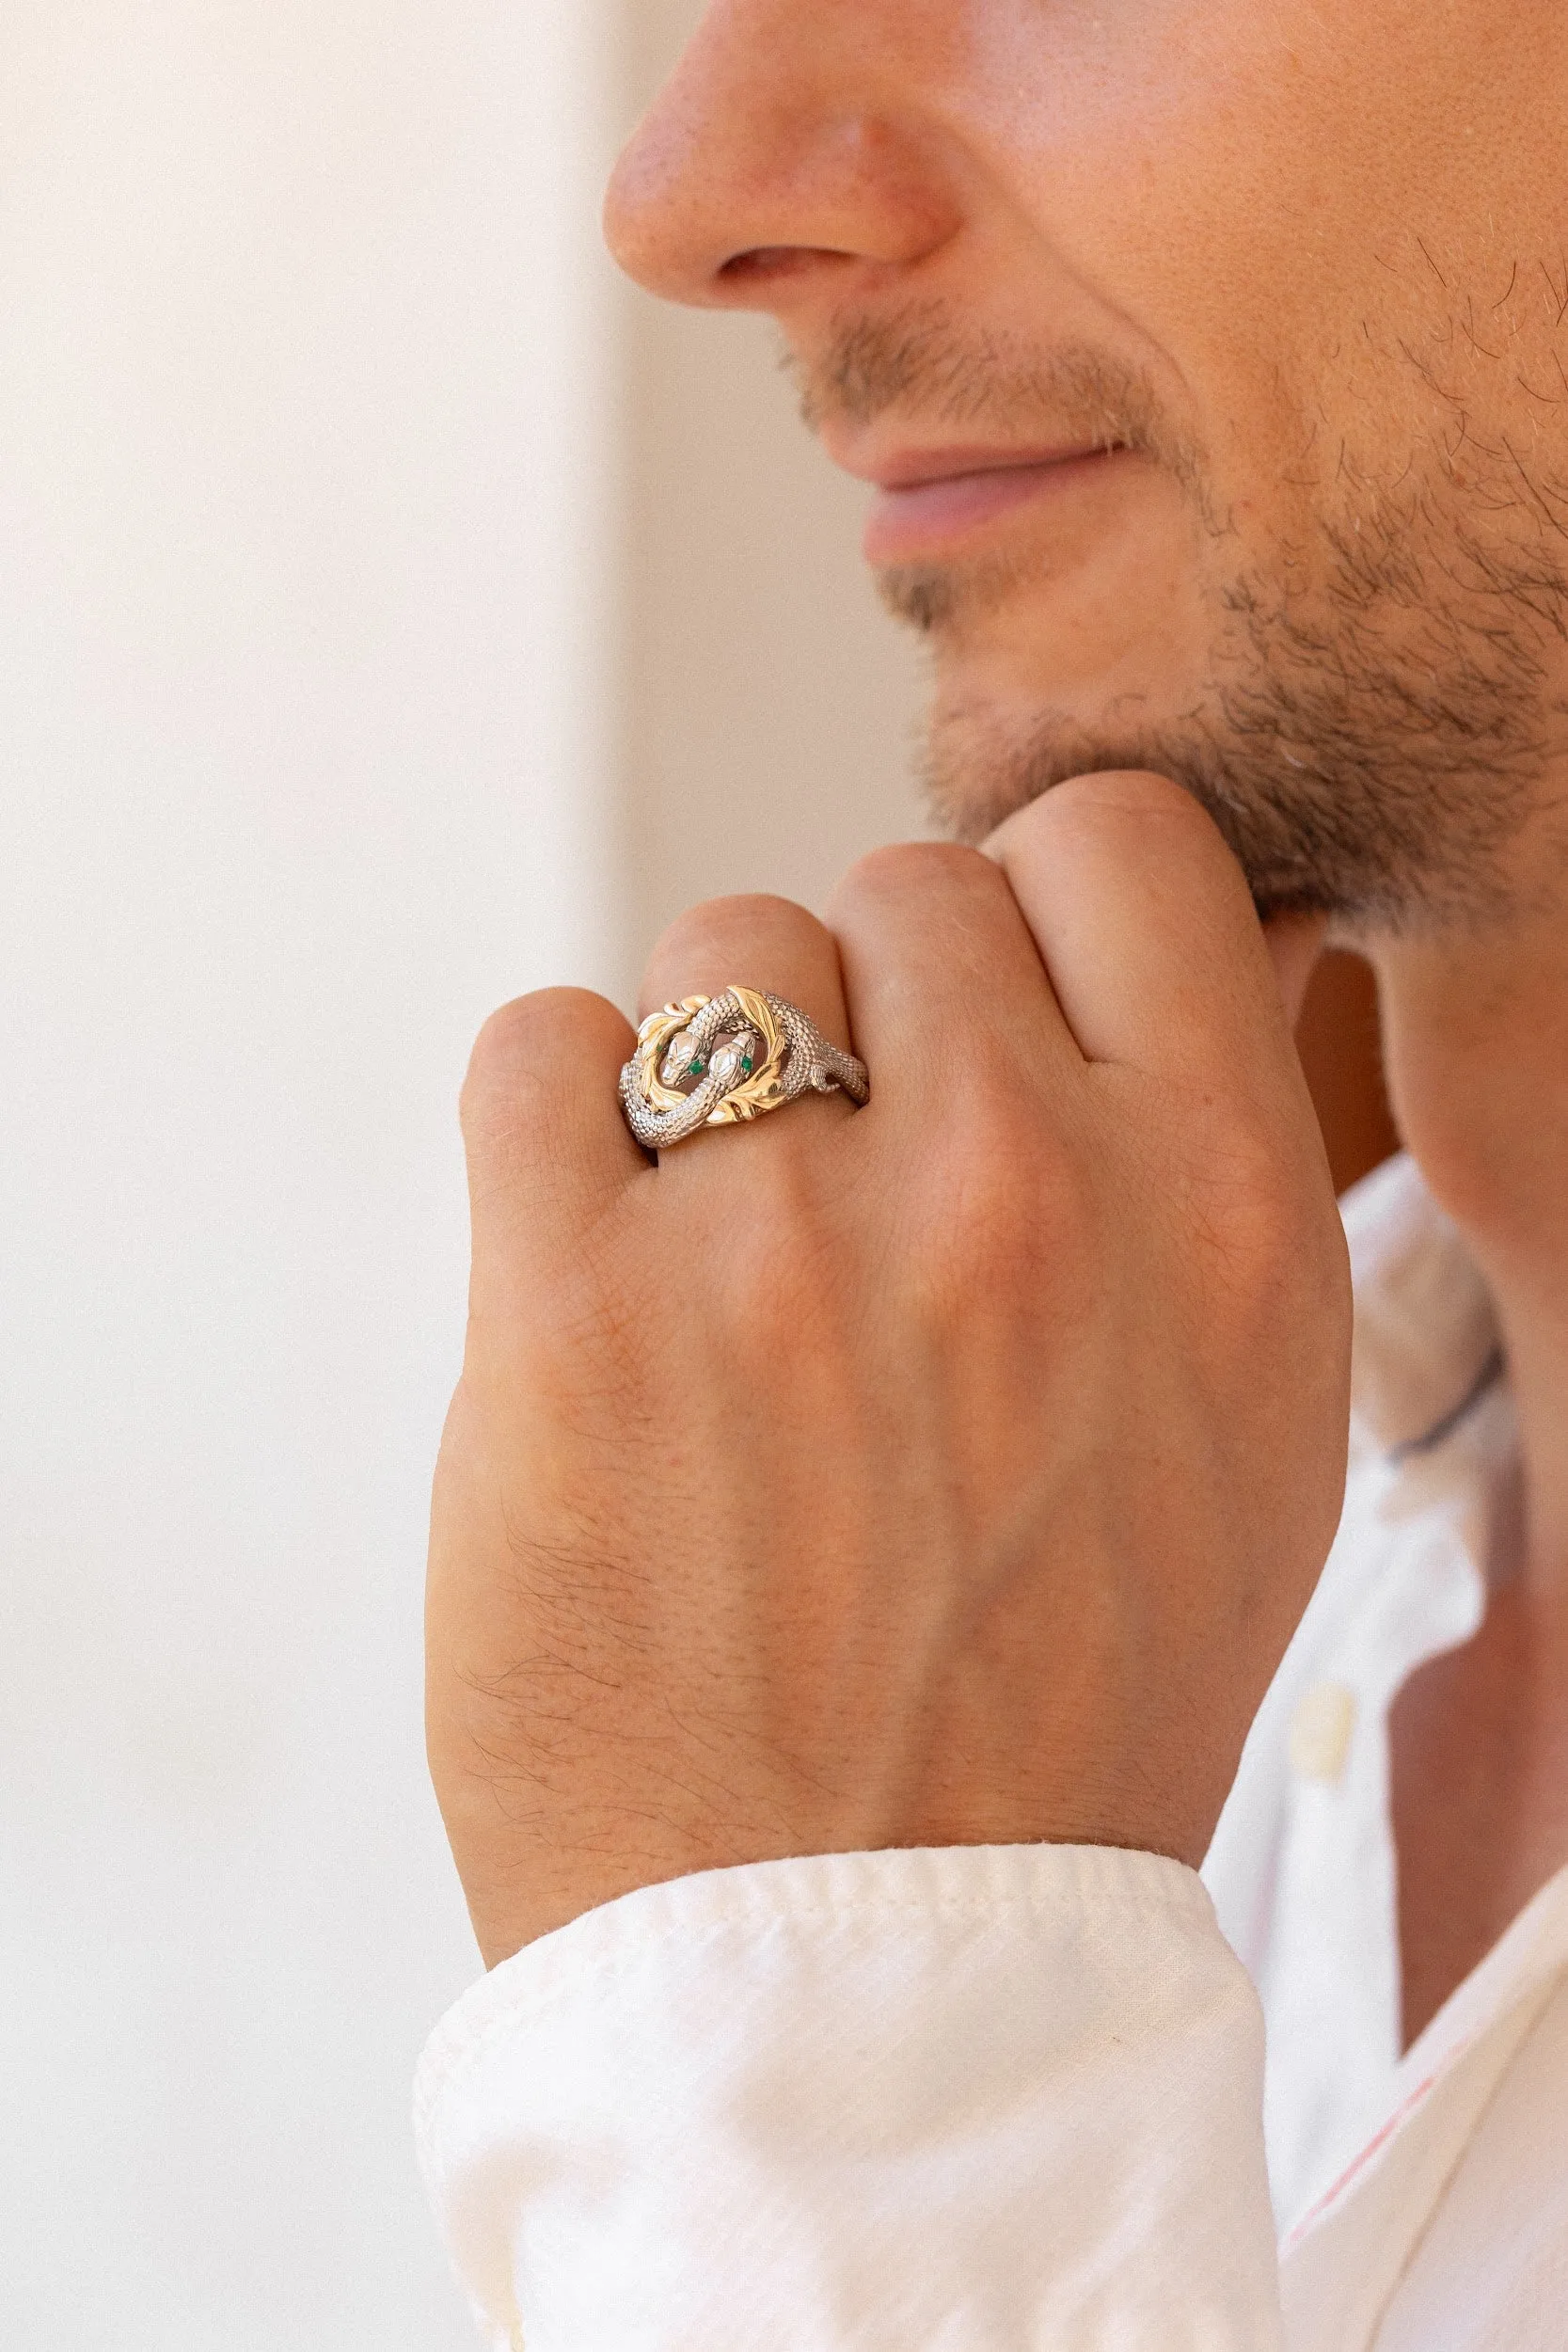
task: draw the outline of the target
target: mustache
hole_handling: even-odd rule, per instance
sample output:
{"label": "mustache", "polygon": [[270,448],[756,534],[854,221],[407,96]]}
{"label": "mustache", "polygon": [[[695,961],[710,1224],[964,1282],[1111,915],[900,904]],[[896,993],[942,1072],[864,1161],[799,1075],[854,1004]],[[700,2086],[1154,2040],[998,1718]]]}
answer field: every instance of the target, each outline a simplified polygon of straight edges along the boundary
{"label": "mustache", "polygon": [[1200,451],[1171,416],[1147,372],[1087,343],[1043,348],[1004,329],[968,326],[942,301],[931,300],[879,313],[867,310],[838,317],[820,351],[787,351],[783,364],[796,384],[802,421],[815,435],[832,421],[863,427],[893,415],[952,430],[993,429],[1009,437],[1033,427],[1033,436],[1099,450],[1127,449],[1148,457],[1193,487],[1201,480]]}

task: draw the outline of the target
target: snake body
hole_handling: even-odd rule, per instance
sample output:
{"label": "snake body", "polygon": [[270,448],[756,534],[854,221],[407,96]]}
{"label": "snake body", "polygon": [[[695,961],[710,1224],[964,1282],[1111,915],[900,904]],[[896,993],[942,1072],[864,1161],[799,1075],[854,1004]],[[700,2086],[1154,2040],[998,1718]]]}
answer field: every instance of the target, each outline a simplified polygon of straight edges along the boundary
{"label": "snake body", "polygon": [[[869,1082],[863,1064],[832,1044],[800,1009],[770,993],[733,985],[716,998],[692,997],[664,1008],[641,1025],[637,1052],[621,1072],[620,1095],[626,1120],[641,1146],[653,1152],[668,1150],[706,1127],[740,1123],[784,1106],[812,1090],[827,1093],[844,1089],[859,1106],[869,1099]],[[671,1042],[684,1031],[689,1035],[692,1060],[705,1071],[690,1093],[666,1082],[660,1072]],[[751,1068],[740,1062],[720,1074],[710,1068],[715,1049],[723,1038],[750,1030],[761,1041],[761,1052]]]}

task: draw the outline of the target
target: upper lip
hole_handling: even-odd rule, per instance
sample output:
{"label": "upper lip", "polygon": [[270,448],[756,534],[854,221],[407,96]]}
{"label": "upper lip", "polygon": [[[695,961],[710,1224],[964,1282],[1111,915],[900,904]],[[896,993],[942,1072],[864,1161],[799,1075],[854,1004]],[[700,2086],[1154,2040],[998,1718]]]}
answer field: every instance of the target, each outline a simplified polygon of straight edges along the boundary
{"label": "upper lip", "polygon": [[829,453],[845,471],[887,492],[907,490],[990,472],[1038,469],[1106,453],[1104,443],[1067,443],[1016,448],[967,445],[861,453],[849,448],[831,446],[831,436],[823,436],[830,440]]}

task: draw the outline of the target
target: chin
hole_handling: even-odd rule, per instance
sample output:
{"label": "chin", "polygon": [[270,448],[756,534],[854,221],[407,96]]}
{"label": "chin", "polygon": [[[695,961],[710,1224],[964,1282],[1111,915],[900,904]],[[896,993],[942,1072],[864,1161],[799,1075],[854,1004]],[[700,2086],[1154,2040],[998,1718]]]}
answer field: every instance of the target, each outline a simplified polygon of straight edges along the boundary
{"label": "chin", "polygon": [[[1003,699],[964,677],[938,690],[928,713],[921,762],[922,783],[938,823],[957,840],[978,844],[1016,811],[1069,777],[1090,772],[1134,769],[1170,772],[1172,763],[1150,756],[1151,747],[1165,737],[1146,692],[1133,697]],[[1118,700],[1122,715],[1118,725],[1112,713]]]}
{"label": "chin", "polygon": [[934,810],[957,838],[977,842],[1015,811],[1072,775],[1113,770],[1155,771],[1184,787],[1206,809],[1239,860],[1259,907],[1317,911],[1367,932],[1402,933],[1509,919],[1519,897],[1520,841],[1534,818],[1556,809],[1555,780],[1568,755],[1568,708],[1555,690],[1555,631],[1520,599],[1483,599],[1462,585],[1411,601],[1403,573],[1369,579],[1329,534],[1320,580],[1296,581],[1273,556],[1248,566],[1241,541],[1208,537],[1166,500],[1134,500],[1128,481],[1121,508],[1068,536],[1035,534],[881,580],[889,605],[922,630],[932,656],[934,684],[925,769]]}
{"label": "chin", "polygon": [[1083,613],[1011,612],[999,628],[932,632],[933,679],[923,765],[927,787],[943,822],[960,839],[978,840],[1040,790],[1073,774],[1117,768],[1171,770],[1157,755],[1201,723],[1205,693],[1194,630],[1181,625],[1170,607],[1149,599],[1132,631],[1123,623],[1106,642]]}

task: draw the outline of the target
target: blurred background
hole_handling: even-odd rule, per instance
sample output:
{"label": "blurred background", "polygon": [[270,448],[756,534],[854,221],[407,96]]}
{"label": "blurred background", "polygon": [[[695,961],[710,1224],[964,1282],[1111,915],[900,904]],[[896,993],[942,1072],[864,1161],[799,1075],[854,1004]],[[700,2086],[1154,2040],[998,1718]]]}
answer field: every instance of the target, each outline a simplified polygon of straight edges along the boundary
{"label": "blurred background", "polygon": [[[460,1344],[466,1234],[453,1103],[471,1034],[494,1003],[562,977],[629,999],[645,946],[680,905],[717,890],[768,886],[815,902],[860,849],[923,827],[907,776],[920,686],[915,655],[878,616],[856,553],[860,492],[829,473],[800,434],[765,326],[662,312],[618,286],[597,246],[598,189],[620,139],[698,11],[689,0],[10,0],[0,21],[0,2340],[37,2352],[454,2352],[473,2340],[424,2213],[405,2117],[417,2047],[478,1966],[423,1772],[419,1620],[428,1475]],[[1342,1177],[1386,1149],[1366,982],[1349,964],[1325,979],[1308,1027]]]}

